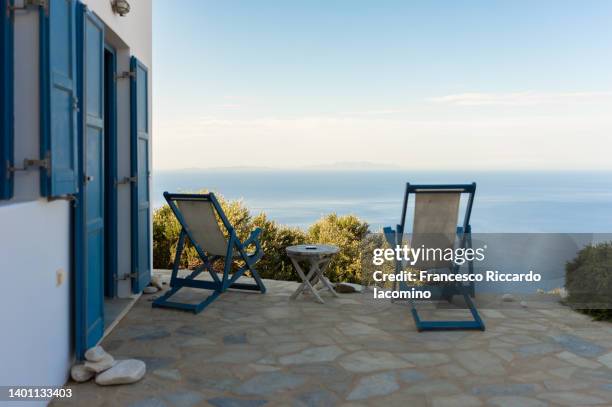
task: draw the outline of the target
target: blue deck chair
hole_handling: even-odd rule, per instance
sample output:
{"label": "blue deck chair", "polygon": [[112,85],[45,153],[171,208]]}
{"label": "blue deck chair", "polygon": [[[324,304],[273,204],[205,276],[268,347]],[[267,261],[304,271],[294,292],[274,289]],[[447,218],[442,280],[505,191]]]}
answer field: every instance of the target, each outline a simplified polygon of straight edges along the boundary
{"label": "blue deck chair", "polygon": [[[205,194],[172,194],[164,191],[164,196],[182,228],[180,234],[175,256],[170,283],[170,288],[165,294],[154,301],[152,307],[173,308],[198,313],[213,302],[222,293],[230,289],[250,290],[265,293],[266,289],[254,266],[263,254],[259,240],[260,228],[255,229],[245,241],[241,242],[236,235],[234,228],[227,218],[213,193]],[[201,259],[203,263],[186,277],[178,277],[180,261],[186,238],[190,240]],[[182,287],[200,288],[214,291],[210,295],[198,304],[189,304],[170,300]],[[224,270],[221,279],[213,268],[214,261],[224,258]],[[256,284],[248,284],[235,282],[247,271],[250,272]],[[230,275],[231,268],[234,260],[242,260],[244,265]],[[204,271],[208,271],[213,281],[198,280],[195,278]],[[230,238],[226,238],[219,225],[219,219]],[[246,251],[251,246],[255,246],[255,250],[251,252]]]}
{"label": "blue deck chair", "polygon": [[[471,232],[470,219],[476,188],[476,183],[469,184],[443,185],[412,185],[407,182],[405,193],[400,224],[396,228],[388,227],[383,228],[386,240],[392,247],[401,246],[406,230],[406,219],[410,194],[415,195],[413,225],[410,246],[415,247],[421,246],[438,248],[445,244],[449,247],[459,247],[466,248],[471,247]],[[472,300],[474,293],[474,282],[467,286],[462,283],[454,283],[441,286],[426,287],[439,299],[445,299],[451,302],[454,295],[462,295],[473,319],[453,321],[422,320],[419,314],[414,301],[410,299],[411,311],[418,331],[437,330],[485,330],[485,326]],[[425,261],[416,264],[417,269],[425,270],[447,268],[449,272],[458,273],[460,266],[451,262],[430,262]],[[463,224],[458,226],[458,217],[462,193],[468,195]],[[395,272],[400,273],[403,268],[402,262],[396,261]],[[410,290],[405,282],[399,282],[399,288],[403,290]],[[473,262],[467,262],[469,272],[473,274]],[[425,287],[414,287],[419,290]]]}

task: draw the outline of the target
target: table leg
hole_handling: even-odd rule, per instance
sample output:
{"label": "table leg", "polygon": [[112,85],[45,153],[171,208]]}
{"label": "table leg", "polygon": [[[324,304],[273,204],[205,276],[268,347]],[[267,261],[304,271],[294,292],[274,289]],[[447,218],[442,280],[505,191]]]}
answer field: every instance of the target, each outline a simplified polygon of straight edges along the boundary
{"label": "table leg", "polygon": [[319,295],[312,285],[310,281],[312,277],[316,273],[316,269],[312,265],[307,275],[305,275],[302,269],[297,261],[292,258],[290,258],[300,278],[302,278],[303,282],[296,290],[291,296],[290,299],[295,299],[300,293],[306,289],[313,293],[319,303],[324,303],[323,299]]}
{"label": "table leg", "polygon": [[318,280],[322,281],[323,285],[336,297],[338,297],[338,295],[329,281],[325,278],[324,273],[325,268],[328,266],[331,261],[331,258],[328,258],[323,261],[318,263],[315,267],[317,275]]}

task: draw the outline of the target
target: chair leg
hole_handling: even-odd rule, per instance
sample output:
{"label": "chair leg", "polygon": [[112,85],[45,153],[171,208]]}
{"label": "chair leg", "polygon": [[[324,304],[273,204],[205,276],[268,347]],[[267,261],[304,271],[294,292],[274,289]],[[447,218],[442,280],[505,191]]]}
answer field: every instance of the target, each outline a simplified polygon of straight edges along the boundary
{"label": "chair leg", "polygon": [[247,261],[247,266],[254,280],[255,280],[260,292],[263,294],[267,293],[266,292],[266,288],[254,265],[252,265],[248,262]]}
{"label": "chair leg", "polygon": [[214,291],[202,301],[197,304],[189,304],[172,301],[168,299],[177,292],[184,287],[178,287],[170,290],[165,294],[161,297],[155,300],[152,304],[152,308],[168,308],[191,312],[198,314],[214,301],[218,298],[221,292],[217,290]]}
{"label": "chair leg", "polygon": [[417,328],[419,332],[431,330],[478,330],[485,331],[485,325],[481,318],[474,303],[473,303],[467,290],[462,284],[458,284],[458,288],[460,293],[463,297],[471,313],[473,320],[443,321],[425,321],[421,320],[415,305],[414,301],[410,301],[411,307],[411,312]]}
{"label": "chair leg", "polygon": [[186,235],[185,229],[181,229],[178,242],[176,251],[175,256],[170,282],[170,286],[173,288],[178,278],[178,271],[180,267],[180,261],[184,247]]}

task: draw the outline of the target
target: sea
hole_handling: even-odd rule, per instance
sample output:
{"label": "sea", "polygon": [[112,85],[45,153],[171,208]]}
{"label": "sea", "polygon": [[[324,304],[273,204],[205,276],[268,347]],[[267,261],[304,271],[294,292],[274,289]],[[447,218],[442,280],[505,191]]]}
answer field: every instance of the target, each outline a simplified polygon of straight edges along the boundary
{"label": "sea", "polygon": [[367,222],[372,232],[378,232],[383,226],[394,225],[400,222],[405,184],[468,183],[476,182],[477,186],[471,221],[473,233],[612,233],[612,172],[603,171],[545,172],[524,171],[506,172],[443,172],[396,170],[283,170],[261,169],[199,169],[195,170],[153,171],[153,207],[158,208],[164,204],[163,192],[193,192],[207,189],[230,199],[241,199],[254,215],[262,211],[278,223],[306,229],[309,225],[329,213],[352,214]]}

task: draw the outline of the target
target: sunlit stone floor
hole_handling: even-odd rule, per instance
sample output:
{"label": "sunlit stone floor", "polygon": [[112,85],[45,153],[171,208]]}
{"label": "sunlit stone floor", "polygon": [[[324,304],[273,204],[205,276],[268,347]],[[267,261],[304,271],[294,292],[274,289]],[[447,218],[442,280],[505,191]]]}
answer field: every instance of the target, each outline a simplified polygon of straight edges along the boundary
{"label": "sunlit stone floor", "polygon": [[[334,405],[357,406],[545,406],[612,405],[612,324],[595,322],[560,305],[540,307],[534,302],[524,309],[515,303],[493,302],[481,311],[487,326],[486,332],[439,332],[417,333],[407,305],[372,299],[372,294],[342,294],[337,299],[325,295],[326,304],[315,303],[310,296],[288,300],[298,283],[265,280],[268,290],[267,294],[227,292],[199,315],[166,309],[151,309],[150,296],[144,295],[101,345],[117,358],[139,358],[147,363],[147,375],[137,384],[102,388],[91,382],[82,384],[68,383],[75,393],[71,400],[55,400],[53,405],[104,406],[319,406]],[[201,298],[202,292],[186,292],[185,299]]]}

